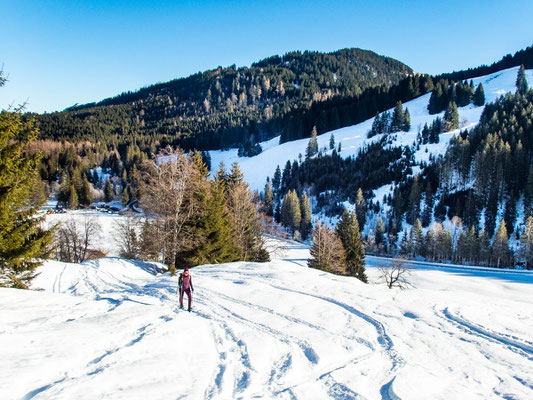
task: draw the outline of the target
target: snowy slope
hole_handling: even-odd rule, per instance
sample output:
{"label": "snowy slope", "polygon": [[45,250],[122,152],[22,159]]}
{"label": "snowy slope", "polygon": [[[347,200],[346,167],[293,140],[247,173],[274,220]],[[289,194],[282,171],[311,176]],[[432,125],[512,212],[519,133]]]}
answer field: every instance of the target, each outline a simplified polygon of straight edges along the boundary
{"label": "snowy slope", "polygon": [[[410,290],[387,290],[383,284],[363,284],[353,278],[336,276],[306,267],[308,248],[288,241],[286,248],[273,256],[273,261],[265,264],[239,263],[201,266],[193,269],[195,314],[176,310],[176,278],[151,274],[151,265],[110,257],[78,265],[47,261],[35,283],[43,293],[0,288],[0,391],[2,399],[93,399],[97,398],[134,399],[204,398],[347,399],[388,399],[533,398],[533,338],[533,274],[445,270],[424,264],[412,274]],[[377,268],[369,267],[370,280],[377,281]],[[369,265],[380,265],[381,259],[368,258]]]}
{"label": "snowy slope", "polygon": [[[234,161],[238,161],[247,181],[253,190],[263,191],[267,176],[272,177],[278,164],[282,170],[288,160],[298,160],[299,153],[305,158],[305,152],[309,139],[305,139],[279,144],[279,137],[261,143],[264,152],[254,157],[237,157],[238,149],[232,149],[225,151],[210,151],[212,170],[216,169],[222,160],[228,168]],[[367,139],[367,133],[373,122],[373,118],[359,124],[318,135],[319,148],[329,148],[329,138],[332,133],[338,146],[339,141],[342,146],[341,156],[346,157],[356,155],[361,147],[368,143],[378,140],[380,135]],[[444,113],[430,115],[427,110],[430,94],[426,94],[403,105],[409,109],[411,120],[411,131],[398,133],[394,144],[399,146],[412,145],[416,139],[418,131],[426,123],[430,124],[437,116],[443,117]],[[475,85],[483,84],[487,104],[504,94],[516,90],[515,84],[518,68],[516,67],[485,76],[473,79]],[[460,130],[440,134],[440,143],[423,145],[415,156],[417,161],[428,161],[430,152],[435,155],[444,153],[451,137]],[[460,129],[471,128],[478,123],[484,107],[476,107],[472,104],[465,107],[459,108],[460,122]],[[533,86],[533,70],[527,70],[526,75],[530,86]]]}

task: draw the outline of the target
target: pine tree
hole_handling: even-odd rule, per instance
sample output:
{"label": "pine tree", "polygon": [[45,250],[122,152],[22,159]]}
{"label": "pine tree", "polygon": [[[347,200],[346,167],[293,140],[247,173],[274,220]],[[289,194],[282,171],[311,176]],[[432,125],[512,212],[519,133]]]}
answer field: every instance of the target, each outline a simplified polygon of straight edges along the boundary
{"label": "pine tree", "polygon": [[346,261],[343,246],[338,236],[326,226],[320,222],[318,222],[313,230],[312,239],[312,244],[310,250],[310,257],[308,261],[308,267],[318,269],[333,273],[342,274],[346,273]]}
{"label": "pine tree", "polygon": [[300,198],[300,206],[301,214],[300,231],[302,240],[307,240],[312,229],[311,214],[311,207],[309,198],[305,191]]}
{"label": "pine tree", "polygon": [[528,87],[527,79],[526,78],[524,65],[521,65],[521,66],[518,72],[516,82],[517,92],[524,95],[527,93]]}
{"label": "pine tree", "polygon": [[360,233],[359,226],[355,212],[350,213],[346,210],[345,210],[337,226],[337,233],[342,243],[346,257],[346,270],[348,274],[356,277],[367,284],[368,280],[365,273],[365,263],[364,259],[365,257],[363,245]]}
{"label": "pine tree", "polygon": [[264,195],[264,204],[265,214],[268,216],[272,217],[274,214],[274,197],[272,187],[269,179],[267,182],[265,186]]}
{"label": "pine tree", "polygon": [[485,98],[484,91],[482,83],[480,83],[476,89],[476,90],[473,97],[473,104],[478,107],[481,106],[485,105]]}
{"label": "pine tree", "polygon": [[113,200],[114,194],[112,185],[110,179],[107,179],[105,183],[104,190],[104,198],[105,202],[109,202]]}
{"label": "pine tree", "polygon": [[237,161],[232,164],[232,168],[229,175],[227,177],[227,184],[228,186],[240,184],[244,182],[244,176]]}
{"label": "pine tree", "polygon": [[126,187],[123,192],[122,195],[122,199],[121,201],[123,205],[124,206],[128,205],[130,201],[130,197],[128,191],[129,193],[129,189],[130,188]]}
{"label": "pine tree", "polygon": [[459,116],[457,106],[455,102],[450,102],[447,107],[444,116],[444,122],[445,132],[450,131],[458,128],[459,126]]}
{"label": "pine tree", "polygon": [[222,161],[221,161],[216,172],[215,173],[215,180],[225,185],[227,183],[228,179],[227,171],[226,170],[225,163]]}
{"label": "pine tree", "polygon": [[422,218],[421,222],[423,227],[426,227],[430,225],[433,211],[433,195],[431,185],[429,181],[428,182],[425,191],[425,206],[424,210],[422,214]]}
{"label": "pine tree", "polygon": [[495,236],[492,248],[492,252],[493,256],[496,261],[496,265],[498,268],[507,266],[510,260],[509,257],[510,253],[508,241],[508,232],[507,232],[505,220],[502,220],[495,235]]}
{"label": "pine tree", "polygon": [[479,244],[479,260],[485,264],[488,264],[490,259],[491,254],[490,253],[490,239],[489,235],[485,229],[486,228],[482,228],[478,235],[478,239],[477,241]]}
{"label": "pine tree", "polygon": [[311,133],[311,137],[308,143],[308,145],[306,151],[306,159],[308,159],[312,157],[316,154],[318,153],[318,149],[317,134],[316,126],[313,126],[312,132]]}
{"label": "pine tree", "polygon": [[36,208],[39,204],[32,205],[29,199],[30,190],[38,178],[39,155],[27,155],[27,149],[38,135],[33,121],[23,122],[20,113],[1,111],[0,116],[0,265],[0,286],[27,289],[31,281],[35,276],[35,270],[50,253],[53,231],[44,231],[41,225],[45,218],[36,215]]}

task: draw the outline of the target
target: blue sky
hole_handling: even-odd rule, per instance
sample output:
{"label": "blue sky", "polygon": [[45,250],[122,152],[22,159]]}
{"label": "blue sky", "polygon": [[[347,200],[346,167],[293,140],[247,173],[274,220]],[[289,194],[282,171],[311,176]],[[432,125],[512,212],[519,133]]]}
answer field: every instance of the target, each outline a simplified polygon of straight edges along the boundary
{"label": "blue sky", "polygon": [[219,66],[246,65],[263,58],[293,50],[309,50],[330,51],[348,47],[358,47],[396,58],[419,72],[438,73],[492,63],[503,56],[533,44],[533,1],[406,1],[244,1],[234,0],[212,1],[75,1],[24,0],[2,2],[0,61],[10,80],[0,91],[0,108],[28,100],[27,110],[39,112],[60,110],[77,103],[95,101],[157,82],[161,82]]}

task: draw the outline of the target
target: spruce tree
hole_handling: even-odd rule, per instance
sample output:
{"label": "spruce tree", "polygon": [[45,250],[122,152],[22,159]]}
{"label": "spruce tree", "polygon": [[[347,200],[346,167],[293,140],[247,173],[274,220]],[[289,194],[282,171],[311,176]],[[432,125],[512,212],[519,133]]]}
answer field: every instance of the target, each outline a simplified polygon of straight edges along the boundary
{"label": "spruce tree", "polygon": [[307,240],[312,229],[311,214],[311,207],[309,198],[305,191],[300,198],[300,206],[301,214],[300,231],[302,240]]}
{"label": "spruce tree", "polygon": [[73,183],[70,186],[68,203],[68,207],[71,209],[77,209],[79,205],[78,197],[76,189]]}
{"label": "spruce tree", "polygon": [[92,202],[92,194],[90,185],[86,176],[82,179],[82,181],[81,194],[79,203],[82,205],[87,206],[91,204]]}
{"label": "spruce tree", "polygon": [[444,116],[444,123],[445,131],[450,131],[458,128],[459,126],[459,116],[457,106],[455,102],[450,102],[447,107]]}
{"label": "spruce tree", "polygon": [[272,187],[269,179],[267,182],[265,186],[264,195],[264,204],[265,214],[268,216],[272,217],[274,214],[274,197]]}
{"label": "spruce tree", "polygon": [[110,179],[107,179],[104,188],[104,198],[105,202],[109,202],[113,200],[114,194],[112,185]]}
{"label": "spruce tree", "polygon": [[476,89],[476,90],[473,97],[473,104],[478,107],[481,106],[485,105],[485,98],[484,91],[482,83],[480,83]]}
{"label": "spruce tree", "polygon": [[342,243],[346,257],[346,270],[349,275],[354,276],[363,282],[367,283],[368,281],[365,272],[365,257],[363,245],[360,233],[359,226],[355,212],[350,213],[346,210],[345,210],[337,226],[337,233]]}
{"label": "spruce tree", "polygon": [[527,93],[528,87],[527,79],[526,78],[524,65],[521,65],[521,66],[518,72],[516,82],[517,92],[524,95]]}
{"label": "spruce tree", "polygon": [[226,205],[225,196],[224,183],[218,180],[210,181],[209,195],[205,197],[204,206],[205,212],[199,219],[197,226],[196,235],[198,245],[186,260],[185,264],[191,266],[205,264],[215,264],[229,262],[233,261],[237,259],[237,250],[234,243],[230,227],[230,223]]}
{"label": "spruce tree", "polygon": [[356,210],[355,210],[358,222],[360,227],[364,228],[366,221],[367,205],[361,188],[359,188],[357,192],[355,206],[356,204]]}
{"label": "spruce tree", "polygon": [[414,223],[412,231],[413,233],[413,248],[414,254],[415,256],[422,255],[423,253],[424,240],[423,236],[422,227],[420,220],[417,218]]}
{"label": "spruce tree", "polygon": [[335,149],[335,138],[333,134],[333,132],[330,136],[329,143],[329,149],[331,150]]}
{"label": "spruce tree", "polygon": [[0,116],[0,265],[0,286],[27,289],[31,281],[35,276],[35,270],[50,253],[53,231],[44,231],[41,226],[44,218],[36,215],[36,207],[42,204],[31,204],[29,196],[32,187],[38,180],[39,155],[28,155],[27,150],[37,136],[37,131],[32,121],[23,122],[20,113],[1,111]]}
{"label": "spruce tree", "polygon": [[402,102],[398,101],[394,109],[391,122],[391,126],[390,131],[394,133],[403,130],[404,124],[404,116]]}
{"label": "spruce tree", "polygon": [[524,230],[520,237],[520,254],[525,262],[526,267],[530,270],[533,266],[533,217],[529,216],[526,221]]}
{"label": "spruce tree", "polygon": [[380,216],[377,221],[375,231],[375,237],[376,243],[378,246],[385,243],[385,229],[382,218]]}
{"label": "spruce tree", "polygon": [[502,220],[495,235],[494,241],[492,247],[492,251],[493,257],[496,262],[496,266],[499,268],[508,266],[510,253],[508,241],[508,232],[507,232],[505,220]]}
{"label": "spruce tree", "polygon": [[308,145],[306,151],[306,159],[308,159],[318,153],[318,149],[317,134],[316,126],[313,126],[312,132],[311,133],[311,137],[308,143]]}
{"label": "spruce tree", "polygon": [[406,132],[407,132],[411,129],[410,114],[408,109],[406,106],[403,117],[403,123],[402,130]]}

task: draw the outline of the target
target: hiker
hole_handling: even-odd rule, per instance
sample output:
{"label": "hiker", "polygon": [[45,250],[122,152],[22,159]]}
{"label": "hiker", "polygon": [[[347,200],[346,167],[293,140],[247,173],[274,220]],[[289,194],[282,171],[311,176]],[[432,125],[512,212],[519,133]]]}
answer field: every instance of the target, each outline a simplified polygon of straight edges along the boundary
{"label": "hiker", "polygon": [[178,282],[179,286],[180,302],[180,308],[183,309],[183,294],[186,293],[188,297],[188,311],[191,311],[192,297],[192,293],[194,290],[192,283],[192,279],[188,267],[185,267],[184,272],[180,274]]}

